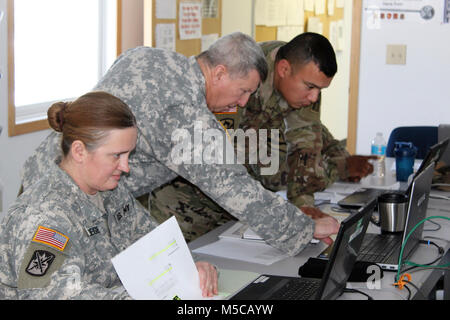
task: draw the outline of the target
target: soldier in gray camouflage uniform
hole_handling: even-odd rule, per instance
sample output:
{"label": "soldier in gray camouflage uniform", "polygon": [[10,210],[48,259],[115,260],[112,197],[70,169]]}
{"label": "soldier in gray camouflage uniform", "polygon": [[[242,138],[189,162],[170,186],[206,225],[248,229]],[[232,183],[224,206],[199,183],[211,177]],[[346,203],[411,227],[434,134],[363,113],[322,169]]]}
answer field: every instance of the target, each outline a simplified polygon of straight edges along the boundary
{"label": "soldier in gray camouflage uniform", "polygon": [[[63,132],[63,157],[50,162],[43,178],[27,188],[11,207],[0,228],[0,298],[5,299],[131,299],[126,290],[113,290],[121,284],[110,259],[155,228],[158,224],[130,193],[120,179],[121,174],[129,171],[128,158],[131,151],[135,148],[137,136],[136,121],[131,111],[122,101],[104,92],[93,92],[85,95],[71,103],[56,103],[49,110],[49,122],[54,129]],[[217,274],[212,266],[204,262],[197,262],[201,278],[205,275],[202,285],[206,288],[205,295],[217,294]]]}
{"label": "soldier in gray camouflage uniform", "polygon": [[[256,181],[249,176],[244,166],[215,163],[174,161],[172,151],[178,145],[172,135],[183,130],[195,136],[195,127],[200,126],[203,131],[214,130],[225,134],[222,126],[215,118],[212,112],[226,111],[230,106],[245,105],[250,95],[266,77],[267,66],[263,53],[253,39],[241,33],[234,33],[221,38],[206,51],[196,57],[187,58],[177,53],[159,49],[143,47],[130,50],[119,57],[95,88],[117,96],[130,106],[136,116],[139,131],[136,149],[130,158],[130,173],[126,176],[125,183],[135,196],[140,196],[180,176],[194,184],[221,207],[238,219],[247,224],[269,244],[292,255],[296,255],[309,243],[313,236],[330,243],[330,236],[338,231],[338,221],[326,218],[314,221],[281,197],[265,189]],[[47,171],[49,162],[58,156],[58,134],[52,132],[25,163],[23,175],[23,186],[25,190]],[[214,150],[218,147],[210,141],[202,141],[203,150]],[[195,144],[191,144],[191,154],[196,155]]]}

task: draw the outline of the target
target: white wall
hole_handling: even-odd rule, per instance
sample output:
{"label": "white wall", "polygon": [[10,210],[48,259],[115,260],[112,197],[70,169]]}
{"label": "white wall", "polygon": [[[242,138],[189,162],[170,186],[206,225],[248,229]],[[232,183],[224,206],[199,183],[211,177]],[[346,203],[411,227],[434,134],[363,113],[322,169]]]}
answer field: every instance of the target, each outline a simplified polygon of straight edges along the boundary
{"label": "white wall", "polygon": [[[379,28],[372,24],[367,15],[363,14],[361,37],[361,55],[358,112],[357,141],[356,152],[360,154],[370,154],[370,143],[377,131],[382,132],[387,140],[392,129],[399,126],[418,125],[436,125],[450,122],[450,93],[449,86],[450,64],[450,24],[443,24],[443,1],[437,0],[418,0],[413,2],[409,1],[395,1],[396,3],[413,5],[419,9],[425,5],[432,5],[435,10],[435,16],[429,21],[422,19],[418,13],[410,13],[403,22],[385,22],[380,24]],[[386,44],[407,44],[406,65],[386,65]],[[385,5],[394,1],[365,1],[363,3],[363,11],[370,4],[380,4]]]}

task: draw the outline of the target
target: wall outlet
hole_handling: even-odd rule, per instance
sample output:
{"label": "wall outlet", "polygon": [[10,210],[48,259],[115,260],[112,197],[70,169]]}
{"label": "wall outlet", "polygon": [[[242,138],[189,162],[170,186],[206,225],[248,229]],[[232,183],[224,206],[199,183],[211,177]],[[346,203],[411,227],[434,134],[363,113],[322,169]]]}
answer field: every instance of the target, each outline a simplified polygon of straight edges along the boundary
{"label": "wall outlet", "polygon": [[405,65],[406,63],[406,45],[395,45],[391,44],[386,46],[386,64],[394,64]]}

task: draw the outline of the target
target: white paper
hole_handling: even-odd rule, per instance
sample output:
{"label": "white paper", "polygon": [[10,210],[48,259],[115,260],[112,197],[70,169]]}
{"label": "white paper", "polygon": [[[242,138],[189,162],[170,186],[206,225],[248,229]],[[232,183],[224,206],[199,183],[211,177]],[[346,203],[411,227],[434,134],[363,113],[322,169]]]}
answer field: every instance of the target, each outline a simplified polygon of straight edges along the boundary
{"label": "white paper", "polygon": [[277,29],[277,40],[288,42],[298,35],[304,32],[304,26],[302,25],[300,26],[279,26]]}
{"label": "white paper", "polygon": [[156,16],[157,19],[176,19],[176,0],[156,0],[155,6]]}
{"label": "white paper", "polygon": [[304,4],[303,0],[287,0],[287,6],[286,4],[287,9],[286,16],[286,25],[289,26],[303,26],[304,24]]}
{"label": "white paper", "polygon": [[201,40],[201,52],[202,52],[206,50],[219,38],[219,34],[215,33],[215,34],[202,35]]}
{"label": "white paper", "polygon": [[310,17],[309,19],[308,17],[307,31],[310,32],[314,32],[319,34],[323,34],[323,24],[318,17]]}
{"label": "white paper", "polygon": [[315,1],[316,0],[304,0],[304,7],[305,11],[314,11]]}
{"label": "white paper", "polygon": [[320,15],[325,14],[325,4],[326,4],[325,0],[315,0],[315,13],[316,15]]}
{"label": "white paper", "polygon": [[113,258],[112,262],[117,273],[124,287],[133,299],[142,300],[146,299],[153,300],[172,300],[175,296],[183,300],[196,299],[202,299],[202,294],[199,285],[199,279],[197,269],[175,217],[172,217],[163,223]]}
{"label": "white paper", "polygon": [[156,24],[155,35],[155,39],[156,47],[159,48],[166,49],[171,51],[175,51],[176,47],[175,36],[176,38],[175,31],[175,25],[176,24],[173,23],[169,24]]}
{"label": "white paper", "polygon": [[179,12],[179,31],[181,40],[192,39],[200,39],[202,31],[202,4],[197,2],[181,2]]}
{"label": "white paper", "polygon": [[335,4],[335,0],[328,0],[327,3],[327,8],[328,16],[333,16],[334,14]]}
{"label": "white paper", "polygon": [[344,8],[345,4],[345,0],[336,0],[336,8]]}
{"label": "white paper", "polygon": [[288,257],[288,255],[264,243],[261,243],[257,241],[247,241],[237,240],[221,239],[217,241],[205,246],[192,250],[196,253],[206,254],[231,259],[266,265],[270,265]]}

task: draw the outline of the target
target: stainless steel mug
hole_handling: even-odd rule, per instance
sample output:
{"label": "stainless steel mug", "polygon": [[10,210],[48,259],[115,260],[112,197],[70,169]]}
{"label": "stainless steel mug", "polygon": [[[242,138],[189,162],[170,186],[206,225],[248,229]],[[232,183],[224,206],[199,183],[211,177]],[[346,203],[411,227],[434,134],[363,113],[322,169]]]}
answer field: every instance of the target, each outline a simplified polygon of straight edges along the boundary
{"label": "stainless steel mug", "polygon": [[408,207],[408,198],[405,194],[397,193],[387,193],[378,197],[378,204],[379,222],[376,224],[380,226],[382,232],[389,232],[393,233],[397,232],[401,232],[404,230],[406,219],[406,215]]}

